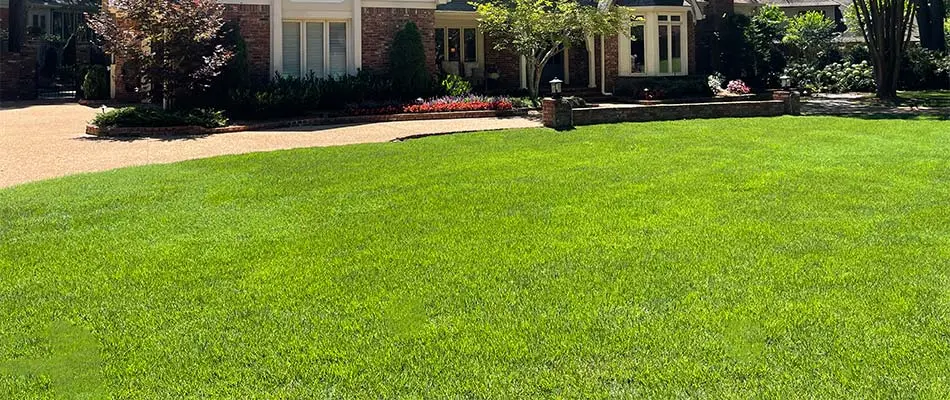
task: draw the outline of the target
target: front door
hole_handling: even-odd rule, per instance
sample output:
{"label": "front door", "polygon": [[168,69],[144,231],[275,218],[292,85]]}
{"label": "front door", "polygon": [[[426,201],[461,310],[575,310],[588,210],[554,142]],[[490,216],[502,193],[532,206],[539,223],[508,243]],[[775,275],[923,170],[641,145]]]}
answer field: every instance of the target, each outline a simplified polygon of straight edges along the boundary
{"label": "front door", "polygon": [[565,52],[562,50],[561,52],[550,59],[542,71],[541,80],[539,87],[540,90],[545,92],[550,90],[549,82],[555,78],[559,79],[562,81],[566,81],[564,72],[565,70]]}

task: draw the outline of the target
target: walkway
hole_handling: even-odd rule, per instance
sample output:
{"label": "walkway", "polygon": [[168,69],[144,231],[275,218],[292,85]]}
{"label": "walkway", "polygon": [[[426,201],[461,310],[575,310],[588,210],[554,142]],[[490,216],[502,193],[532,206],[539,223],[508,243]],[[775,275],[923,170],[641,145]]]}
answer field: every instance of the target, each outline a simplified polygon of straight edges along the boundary
{"label": "walkway", "polygon": [[0,108],[0,187],[73,174],[108,170],[122,167],[173,162],[222,155],[297,148],[385,142],[416,135],[516,128],[540,127],[540,123],[523,118],[490,118],[420,121],[391,122],[346,126],[301,127],[284,130],[232,133],[198,137],[167,139],[113,139],[88,136],[83,133],[86,122],[92,119],[99,110],[75,104],[59,105],[37,105],[19,108]]}

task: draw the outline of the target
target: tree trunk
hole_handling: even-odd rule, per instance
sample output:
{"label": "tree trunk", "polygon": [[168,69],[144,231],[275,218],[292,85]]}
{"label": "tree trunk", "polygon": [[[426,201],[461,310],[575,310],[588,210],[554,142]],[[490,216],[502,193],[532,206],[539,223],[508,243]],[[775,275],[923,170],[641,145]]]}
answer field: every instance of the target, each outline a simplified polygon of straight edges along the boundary
{"label": "tree trunk", "polygon": [[535,64],[536,66],[536,61],[533,56],[525,58],[528,64],[526,67],[527,79],[527,84],[530,97],[534,100],[539,100],[539,87],[537,83],[540,79],[540,75],[536,77],[536,71]]}

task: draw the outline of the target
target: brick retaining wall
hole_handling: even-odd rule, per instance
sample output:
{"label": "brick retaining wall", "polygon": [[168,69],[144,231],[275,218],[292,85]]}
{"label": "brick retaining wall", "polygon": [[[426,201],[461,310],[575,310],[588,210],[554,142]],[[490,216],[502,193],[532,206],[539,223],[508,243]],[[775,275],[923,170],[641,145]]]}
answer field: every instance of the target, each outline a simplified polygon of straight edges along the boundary
{"label": "brick retaining wall", "polygon": [[665,104],[645,106],[578,108],[573,110],[574,126],[624,122],[640,122],[691,119],[701,119],[743,117],[759,117],[780,116],[786,114],[786,103],[781,100],[770,100],[766,101],[742,101],[717,103]]}

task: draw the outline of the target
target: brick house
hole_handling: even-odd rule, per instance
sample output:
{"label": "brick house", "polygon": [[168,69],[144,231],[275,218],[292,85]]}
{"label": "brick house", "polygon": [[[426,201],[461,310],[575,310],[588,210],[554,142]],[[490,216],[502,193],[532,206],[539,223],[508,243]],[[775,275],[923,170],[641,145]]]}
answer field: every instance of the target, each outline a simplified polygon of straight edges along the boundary
{"label": "brick house", "polygon": [[[397,31],[408,21],[414,22],[422,32],[427,57],[432,72],[448,72],[480,80],[486,79],[497,87],[517,88],[526,86],[525,62],[515,55],[494,49],[490,39],[479,30],[474,10],[466,0],[221,0],[226,6],[228,18],[237,22],[246,41],[252,71],[259,76],[269,76],[275,72],[290,75],[301,75],[311,71],[319,75],[352,74],[361,69],[385,72],[388,66],[391,41]],[[701,8],[680,0],[619,0],[622,5],[634,7],[643,18],[626,31],[610,37],[590,37],[582,44],[573,46],[550,62],[542,78],[561,77],[567,86],[595,88],[608,93],[619,77],[687,75],[695,71],[695,47],[693,41],[696,17],[702,13]]]}

